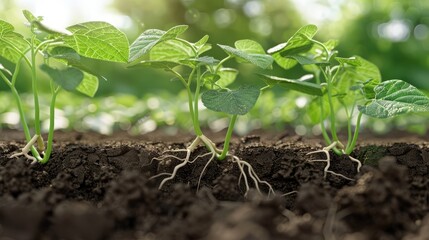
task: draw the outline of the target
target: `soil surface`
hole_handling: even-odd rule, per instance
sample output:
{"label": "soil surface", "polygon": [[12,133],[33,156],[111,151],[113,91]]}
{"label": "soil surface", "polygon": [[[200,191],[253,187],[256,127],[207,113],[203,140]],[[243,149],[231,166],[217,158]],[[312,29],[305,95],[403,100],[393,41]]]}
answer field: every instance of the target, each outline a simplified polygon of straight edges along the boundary
{"label": "soil surface", "polygon": [[[149,135],[141,137],[132,137],[122,134],[111,136],[83,133],[57,133],[54,152],[50,161],[46,165],[32,164],[23,158],[8,158],[23,147],[22,133],[4,130],[0,135],[0,239],[30,240],[35,239],[51,240],[146,239],[206,239],[215,240],[280,239],[300,239],[304,240],[329,239],[363,240],[380,239],[429,240],[429,143],[424,139],[401,137],[371,140],[365,137],[352,155],[363,162],[363,166],[358,173],[355,164],[348,157],[331,154],[330,170],[347,178],[328,173],[324,176],[325,162],[310,161],[325,158],[323,153],[307,155],[310,151],[323,149],[323,142],[317,139],[308,139],[287,134],[255,135],[233,139],[230,152],[250,164],[260,179],[271,184],[276,194],[267,197],[267,185],[260,185],[263,196],[256,191],[253,179],[248,179],[252,188],[245,197],[245,182],[237,164],[230,159],[210,162],[198,183],[202,171],[210,157],[203,145],[191,154],[191,159],[201,156],[178,171],[175,179],[167,182],[159,191],[158,186],[167,175],[155,176],[161,173],[170,173],[181,161],[170,157],[161,161],[154,159],[170,154],[184,158],[185,152],[165,152],[169,150],[185,148],[194,138],[185,134],[177,136]],[[221,147],[221,134],[211,137]]]}

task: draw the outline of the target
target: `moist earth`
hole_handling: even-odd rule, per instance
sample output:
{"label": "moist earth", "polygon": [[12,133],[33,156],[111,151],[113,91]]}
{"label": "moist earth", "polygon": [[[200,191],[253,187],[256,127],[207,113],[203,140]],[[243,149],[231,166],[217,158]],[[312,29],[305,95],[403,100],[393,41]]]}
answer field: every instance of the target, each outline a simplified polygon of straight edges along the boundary
{"label": "moist earth", "polygon": [[[205,239],[216,240],[275,239],[338,239],[355,240],[382,239],[429,240],[429,146],[427,141],[390,140],[364,141],[351,155],[363,162],[363,167],[357,173],[356,164],[346,157],[331,154],[331,170],[348,178],[330,174],[324,175],[325,162],[310,161],[325,158],[324,153],[307,155],[309,152],[322,149],[322,141],[286,135],[274,136],[255,135],[233,139],[230,152],[250,164],[260,179],[271,184],[276,193],[269,195],[267,186],[260,183],[260,194],[255,187],[253,180],[248,178],[252,189],[246,194],[245,182],[236,163],[229,159],[211,162],[202,174],[205,165],[210,158],[202,145],[192,154],[191,159],[197,159],[178,171],[177,176],[158,190],[159,184],[168,175],[158,175],[162,173],[171,173],[180,160],[170,157],[161,161],[156,159],[171,154],[180,158],[185,156],[186,152],[167,152],[176,149],[183,149],[193,138],[189,136],[132,138],[122,133],[113,138],[87,133],[60,133],[56,140],[51,160],[45,165],[33,164],[23,158],[8,158],[24,146],[24,142],[17,140],[14,131],[0,136],[0,239],[32,240],[77,239],[93,240],[104,239]],[[221,146],[221,138],[214,136],[214,140]]]}

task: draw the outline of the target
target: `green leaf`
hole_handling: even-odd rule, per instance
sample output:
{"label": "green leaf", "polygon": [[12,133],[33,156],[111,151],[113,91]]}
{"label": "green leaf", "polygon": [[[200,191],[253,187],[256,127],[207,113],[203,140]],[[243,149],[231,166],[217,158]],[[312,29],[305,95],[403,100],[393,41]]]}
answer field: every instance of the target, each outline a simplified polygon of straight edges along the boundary
{"label": "green leaf", "polygon": [[219,88],[223,89],[224,88],[225,88],[234,82],[238,74],[238,70],[231,68],[220,68],[217,74],[207,74],[204,77],[205,84],[207,88],[212,89],[214,84]]}
{"label": "green leaf", "polygon": [[68,27],[67,30],[71,32],[72,36],[64,36],[63,38],[66,45],[76,50],[79,55],[90,58],[108,61],[119,62],[127,62],[129,55],[129,45],[128,40],[125,34],[110,24],[105,22],[87,22]]}
{"label": "green leaf", "polygon": [[206,35],[205,36],[195,43],[194,42],[194,47],[195,47],[198,53],[198,55],[200,55],[205,52],[210,50],[212,48],[211,44],[207,44],[209,37],[210,36]]}
{"label": "green leaf", "polygon": [[104,78],[104,77],[95,72],[95,71],[88,66],[88,62],[93,60],[84,57],[79,55],[75,50],[69,47],[61,46],[57,47],[55,47],[49,50],[48,53],[49,56],[59,60],[62,60],[64,64],[77,68],[92,75],[94,75],[100,78]]}
{"label": "green leaf", "polygon": [[163,41],[169,40],[175,38],[186,31],[188,27],[187,25],[178,25],[166,31],[155,29],[149,29],[145,31],[131,44],[130,49],[130,55],[129,62],[133,62],[149,52],[155,45]]}
{"label": "green leaf", "polygon": [[90,97],[94,97],[98,89],[99,84],[99,80],[98,77],[87,72],[83,72],[84,75],[82,80],[80,84],[77,86],[76,90],[81,93]]}
{"label": "green leaf", "polygon": [[275,53],[271,56],[273,57],[275,62],[281,67],[286,70],[290,69],[296,65],[299,64],[297,63],[299,62],[292,58],[286,58],[281,56],[280,53]]}
{"label": "green leaf", "polygon": [[223,112],[228,114],[237,115],[243,115],[249,112],[250,110],[255,104],[259,96],[260,92],[259,88],[252,86],[245,86],[235,90],[209,90],[203,93],[201,98],[203,103],[208,109],[219,112]]}
{"label": "green leaf", "polygon": [[237,49],[247,53],[250,54],[265,54],[265,50],[263,48],[258,42],[252,40],[246,39],[242,39],[244,40],[239,40],[234,43],[236,44],[234,44]]}
{"label": "green leaf", "polygon": [[312,75],[306,75],[299,79],[290,79],[273,76],[262,74],[258,74],[267,84],[271,86],[275,85],[279,85],[288,89],[297,91],[311,95],[318,96],[322,96],[323,94],[322,88],[320,85],[313,83],[304,81],[307,80],[313,77]]}
{"label": "green leaf", "polygon": [[21,58],[28,50],[29,46],[27,42],[23,37],[23,36],[15,32],[14,31],[14,27],[10,23],[0,20],[0,56],[13,63],[16,64]]}
{"label": "green leaf", "polygon": [[283,56],[288,54],[289,53],[296,54],[301,52],[305,52],[311,49],[311,48],[313,44],[311,40],[317,32],[317,26],[313,25],[310,25],[312,24],[301,27],[291,38],[290,37],[286,43],[282,43],[274,47],[269,49],[267,52],[270,54],[278,53],[283,52]]}
{"label": "green leaf", "polygon": [[44,64],[40,66],[41,70],[45,72],[50,76],[52,80],[64,89],[68,91],[72,91],[76,89],[82,81],[84,76],[83,72],[75,68],[57,69],[51,67],[46,64]]}
{"label": "green leaf", "polygon": [[317,26],[313,25],[306,25],[298,30],[291,38],[289,38],[287,42],[279,44],[274,47],[269,49],[267,52],[272,55],[276,63],[282,68],[287,70],[293,67],[298,63],[296,59],[292,58],[292,56],[295,56],[301,53],[305,53],[311,50],[314,44],[311,40],[317,32]]}
{"label": "green leaf", "polygon": [[372,79],[378,83],[381,82],[381,75],[378,67],[374,64],[358,56],[348,58],[344,58],[336,57],[335,59],[341,64],[344,69],[343,73],[340,77],[342,82],[344,80],[348,82],[365,82]]}
{"label": "green leaf", "polygon": [[31,12],[27,10],[23,10],[23,14],[25,18],[26,18],[29,23],[31,23],[37,21],[41,21],[42,19],[42,17],[35,17]]}
{"label": "green leaf", "polygon": [[152,61],[167,61],[181,63],[181,61],[190,59],[195,57],[195,53],[193,51],[192,47],[183,42],[178,40],[173,39],[171,40],[163,41],[152,48],[149,54],[149,59]]}
{"label": "green leaf", "polygon": [[423,93],[415,87],[404,81],[400,80],[390,80],[381,83],[374,88],[375,95],[375,99],[363,106],[358,106],[359,111],[369,116],[377,118],[386,118],[396,116],[401,114],[417,112],[429,112],[429,98]]}
{"label": "green leaf", "polygon": [[238,61],[243,62],[251,63],[261,68],[266,69],[271,68],[273,62],[273,58],[269,55],[265,54],[261,46],[257,42],[250,40],[240,40],[236,42],[237,49],[229,46],[217,44],[222,49],[229,55],[233,57],[237,58]]}
{"label": "green leaf", "polygon": [[81,60],[81,56],[73,49],[68,47],[60,46],[59,46],[51,49],[50,48],[49,55],[49,56],[58,59],[62,59],[68,61],[79,61]]}

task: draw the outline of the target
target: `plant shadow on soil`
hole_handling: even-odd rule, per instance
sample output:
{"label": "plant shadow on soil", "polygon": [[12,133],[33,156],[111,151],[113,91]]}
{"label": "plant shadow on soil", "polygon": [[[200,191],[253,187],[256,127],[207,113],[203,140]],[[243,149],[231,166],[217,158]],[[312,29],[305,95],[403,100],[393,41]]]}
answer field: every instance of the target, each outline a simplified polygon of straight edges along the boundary
{"label": "plant shadow on soil", "polygon": [[[407,143],[381,143],[361,145],[351,155],[365,162],[360,172],[356,173],[356,165],[347,158],[332,155],[331,170],[355,179],[351,181],[329,174],[323,179],[324,162],[308,162],[320,156],[307,156],[308,152],[323,148],[321,142],[293,136],[273,137],[251,136],[233,140],[231,152],[250,163],[260,178],[269,182],[278,193],[276,197],[266,198],[253,191],[244,197],[245,188],[237,167],[229,161],[215,161],[208,166],[197,192],[198,179],[209,157],[201,158],[179,170],[177,177],[158,190],[161,177],[149,181],[151,176],[164,172],[171,172],[180,161],[150,161],[167,150],[184,148],[190,137],[178,137],[176,141],[151,141],[147,139],[135,139],[122,135],[115,138],[104,138],[97,135],[74,133],[59,133],[51,161],[45,165],[31,165],[24,159],[9,159],[10,155],[23,147],[24,143],[13,138],[13,133],[0,137],[0,239],[28,240],[33,239],[83,239],[87,240],[110,239],[219,239],[227,240],[262,239],[345,239],[349,240],[388,239],[422,240],[429,239],[429,177],[429,147],[427,142]],[[192,156],[205,153],[205,149],[201,146]]]}

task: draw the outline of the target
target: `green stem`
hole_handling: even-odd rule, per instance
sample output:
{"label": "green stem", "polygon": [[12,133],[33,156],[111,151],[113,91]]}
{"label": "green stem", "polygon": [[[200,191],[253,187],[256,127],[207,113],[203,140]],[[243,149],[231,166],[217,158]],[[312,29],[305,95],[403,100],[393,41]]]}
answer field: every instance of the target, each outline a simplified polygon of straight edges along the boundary
{"label": "green stem", "polygon": [[200,77],[201,77],[200,67],[198,65],[197,69],[197,73],[196,88],[193,100],[194,107],[193,105],[194,110],[193,121],[195,134],[198,136],[204,135],[203,134],[199,124],[199,110],[198,106],[200,93],[201,87],[201,81]]}
{"label": "green stem", "polygon": [[53,145],[53,141],[55,125],[55,108],[56,98],[59,92],[59,88],[53,92],[50,105],[50,110],[49,129],[47,142],[47,146],[46,150],[44,154],[43,160],[40,162],[43,164],[48,162],[50,158],[51,152],[52,154]]}
{"label": "green stem", "polygon": [[356,145],[359,133],[360,125],[362,114],[363,113],[359,112],[353,137],[352,141],[349,143],[348,144],[345,151],[346,154],[350,154],[354,149]]}
{"label": "green stem", "polygon": [[322,74],[323,73],[326,80],[327,87],[328,101],[328,102],[330,110],[329,116],[330,115],[330,129],[333,141],[339,141],[338,135],[337,134],[336,123],[336,119],[333,102],[332,99],[333,98],[332,93],[332,79],[330,73],[329,72],[329,68],[327,68],[327,71],[329,74],[328,74],[321,69]]}
{"label": "green stem", "polygon": [[225,138],[223,149],[221,155],[219,156],[218,157],[219,160],[223,160],[227,155],[229,150],[230,142],[235,124],[237,119],[238,115],[233,115],[230,121],[229,125]]}
{"label": "green stem", "polygon": [[227,57],[221,60],[218,64],[215,69],[215,72],[214,73],[216,74],[225,62],[232,58],[231,54],[230,56],[229,54]]}
{"label": "green stem", "polygon": [[31,68],[32,86],[34,102],[34,112],[35,130],[35,134],[37,135],[41,135],[40,116],[40,108],[38,94],[37,78],[36,71],[36,48],[34,48],[35,40],[35,36],[33,36],[31,42]]}
{"label": "green stem", "polygon": [[[26,140],[28,142],[30,141],[32,137],[26,120],[22,102],[20,97],[19,94],[14,86],[12,86],[11,89],[13,95],[15,99],[17,105],[20,118]],[[31,151],[33,155],[37,160],[41,161],[41,158],[39,153],[35,147],[33,145],[31,148]]]}

